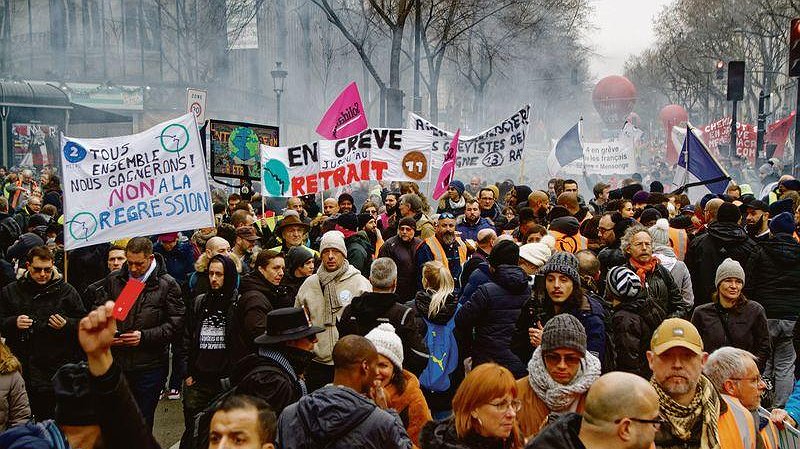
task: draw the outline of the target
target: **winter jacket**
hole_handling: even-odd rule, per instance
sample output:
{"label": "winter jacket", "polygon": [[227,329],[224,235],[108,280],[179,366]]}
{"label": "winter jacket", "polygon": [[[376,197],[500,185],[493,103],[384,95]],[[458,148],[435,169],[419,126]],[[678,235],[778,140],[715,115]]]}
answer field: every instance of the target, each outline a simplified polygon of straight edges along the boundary
{"label": "winter jacket", "polygon": [[6,250],[15,243],[15,242],[23,233],[22,229],[12,215],[0,212],[0,256],[5,257]]}
{"label": "winter jacket", "polygon": [[87,288],[94,283],[103,280],[109,273],[107,262],[107,257],[110,245],[108,244],[100,244],[71,250],[67,254],[67,261],[69,269],[69,283],[79,292],[83,294],[84,303],[88,311],[94,304],[94,298],[89,291],[89,296],[86,295]]}
{"label": "winter jacket", "polygon": [[241,278],[239,289],[240,294],[233,317],[233,332],[231,349],[233,353],[233,360],[238,360],[256,350],[254,339],[266,332],[267,315],[270,311],[281,308],[291,307],[295,304],[290,288],[282,285],[276,286],[270,283],[257,268]]}
{"label": "winter jacket", "polygon": [[354,299],[342,312],[341,317],[337,322],[337,327],[340,338],[346,335],[354,334],[364,336],[370,331],[382,323],[390,323],[395,329],[403,344],[403,367],[416,375],[420,374],[427,364],[428,360],[428,352],[416,325],[416,313],[414,309],[398,303],[400,298],[394,293],[386,293],[366,292]]}
{"label": "winter jacket", "polygon": [[[236,385],[236,393],[251,395],[260,398],[269,404],[273,411],[278,415],[289,405],[297,402],[302,396],[302,390],[298,379],[294,377],[278,362],[270,358],[256,354],[250,354],[239,361],[233,370],[231,377],[231,383]],[[280,352],[286,351],[276,344],[275,349]]]}
{"label": "winter jacket", "polygon": [[468,284],[471,274],[482,264],[488,264],[488,255],[482,248],[478,247],[469,257],[462,268],[460,283],[463,291]]}
{"label": "winter jacket", "polygon": [[[409,305],[413,307],[416,313],[415,319],[418,332],[424,342],[428,332],[426,321],[443,326],[454,317],[458,307],[458,300],[453,294],[449,295],[435,316],[429,318],[431,298],[431,291],[420,291]],[[431,410],[438,411],[451,409],[451,401],[459,384],[464,375],[462,367],[464,365],[460,364],[449,376],[451,388],[443,392],[435,392],[427,390],[423,390],[424,395]],[[460,353],[459,360],[465,359],[464,353],[469,350],[460,335],[456,331],[455,336]]]}
{"label": "winter jacket", "polygon": [[372,259],[372,254],[374,254],[374,248],[371,244],[369,239],[365,232],[360,231],[345,239],[345,243],[347,251],[347,259],[350,265],[358,269],[365,278],[369,278]]}
{"label": "winter jacket", "polygon": [[[117,322],[118,330],[122,333],[136,330],[141,331],[141,340],[139,345],[134,347],[112,347],[114,358],[124,372],[150,369],[168,365],[168,345],[182,334],[185,314],[185,306],[178,283],[167,273],[163,258],[155,253],[156,268],[147,280],[143,291],[139,296],[125,320]],[[108,301],[116,300],[129,279],[128,267],[126,263],[121,269],[111,273],[98,285],[94,295],[94,306],[99,306]]]}
{"label": "winter jacket", "polygon": [[500,227],[505,220],[505,218],[502,213],[502,209],[496,201],[492,208],[486,209],[480,208],[480,213],[481,217],[486,219],[489,221],[490,225]]}
{"label": "winter jacket", "polygon": [[688,305],[690,309],[694,306],[694,293],[692,285],[691,275],[685,263],[677,259],[673,249],[669,247],[657,247],[654,256],[658,258],[662,265],[669,270],[676,284],[679,288],[683,299]]}
{"label": "winter jacket", "polygon": [[182,285],[188,281],[188,277],[194,270],[195,257],[193,248],[189,242],[181,242],[179,241],[171,251],[166,251],[160,241],[155,244],[153,249],[154,253],[162,255],[165,262],[167,271],[178,283]]}
{"label": "winter jacket", "polygon": [[91,376],[89,382],[90,389],[95,398],[93,402],[101,431],[105,447],[119,449],[157,449],[161,448],[146,425],[120,367],[115,359],[108,371],[99,377]]}
{"label": "winter jacket", "polygon": [[420,386],[419,381],[416,376],[407,370],[403,370],[402,374],[406,384],[404,392],[400,395],[394,385],[390,383],[384,388],[387,398],[387,403],[389,407],[397,412],[400,417],[402,423],[415,447],[419,447],[419,435],[424,425],[432,419],[431,413]]}
{"label": "winter jacket", "polygon": [[485,229],[494,229],[493,224],[486,218],[480,216],[475,223],[471,224],[467,222],[464,216],[462,216],[457,219],[456,229],[460,234],[460,238],[463,240],[471,240],[476,241],[478,240],[477,235],[480,230]]}
{"label": "winter jacket", "polygon": [[416,221],[416,229],[415,236],[420,238],[420,239],[424,240],[435,235],[435,228],[432,222],[425,214],[419,214],[414,217]]}
{"label": "winter jacket", "polygon": [[[688,318],[691,307],[684,301],[678,286],[667,268],[660,264],[657,264],[653,272],[647,273],[644,286],[648,296],[652,300],[662,308],[666,313],[668,317]],[[633,271],[636,272],[629,261],[626,266]]]}
{"label": "winter jacket", "polygon": [[466,194],[461,197],[462,201],[461,206],[459,207],[454,206],[450,200],[448,195],[443,196],[439,201],[437,207],[437,214],[447,213],[451,213],[455,217],[463,215],[465,211],[466,204],[466,200],[471,199],[471,195],[469,198],[466,196],[470,194]]}
{"label": "winter jacket", "polygon": [[214,300],[209,294],[202,294],[195,298],[186,310],[185,323],[182,338],[182,345],[183,351],[179,351],[184,359],[181,366],[187,367],[187,374],[194,379],[213,383],[228,376],[233,364],[238,361],[232,350],[232,334],[234,306],[233,300],[239,295],[235,290],[229,298],[219,298],[223,303],[221,313],[225,316],[224,340],[228,356],[222,366],[200,366],[198,360],[198,354],[200,350],[200,334],[202,330],[204,320],[209,314],[210,302]]}
{"label": "winter jacket", "polygon": [[725,258],[732,258],[745,267],[756,246],[746,233],[745,229],[737,224],[714,222],[708,225],[706,233],[696,236],[690,243],[684,260],[691,274],[694,293],[695,304],[699,305],[709,302],[712,293],[716,291],[715,279],[716,269]]}
{"label": "winter jacket", "polygon": [[615,370],[636,374],[644,378],[649,378],[651,373],[645,354],[650,348],[650,341],[657,324],[649,322],[643,315],[647,306],[646,298],[642,298],[629,302],[621,303],[613,307],[613,313],[610,323],[614,342],[615,356]]}
{"label": "winter jacket", "polygon": [[[82,358],[77,339],[77,326],[80,319],[87,313],[79,296],[73,287],[65,282],[56,272],[46,285],[39,285],[26,273],[22,278],[4,287],[0,293],[0,332],[6,339],[6,343],[21,362],[27,391],[52,390],[52,378],[58,368],[67,363],[76,362]],[[30,329],[23,330],[17,329],[16,320],[19,315],[26,315],[35,321]],[[48,325],[49,316],[59,313],[66,321],[65,326],[57,330]]]}
{"label": "winter jacket", "polygon": [[[309,277],[301,286],[297,294],[294,306],[306,309],[313,324],[325,328],[323,333],[318,334],[319,340],[315,346],[316,362],[332,365],[332,353],[333,347],[339,338],[336,322],[341,316],[342,310],[354,298],[372,289],[371,284],[356,268],[348,265],[347,269],[339,278],[326,286],[326,291],[324,293],[317,273]],[[334,303],[331,297],[339,299]],[[325,270],[323,265],[318,271]],[[332,297],[325,296],[327,292]],[[328,292],[332,288],[334,292]]]}
{"label": "winter jacket", "polygon": [[492,282],[480,286],[456,314],[455,322],[460,331],[469,334],[474,332],[471,355],[473,366],[493,361],[507,368],[517,377],[523,377],[527,372],[526,366],[511,350],[511,337],[513,333],[523,305],[530,296],[529,276],[519,267],[512,265],[499,265],[492,274]]}
{"label": "winter jacket", "polygon": [[12,356],[7,359],[0,362],[0,433],[8,428],[24,423],[31,418],[31,411],[23,377],[21,373],[21,365],[16,357]]}
{"label": "winter jacket", "polygon": [[[527,375],[516,381],[517,397],[522,403],[522,407],[517,414],[517,419],[522,437],[526,439],[536,435],[547,425],[548,417],[551,412],[544,401],[538,396],[531,386],[528,376]],[[586,395],[585,393],[577,399],[577,413],[584,412]]]}
{"label": "winter jacket", "polygon": [[568,413],[560,418],[555,422],[545,428],[525,446],[525,449],[585,449],[584,444],[579,440],[579,435],[582,418],[578,413]]}
{"label": "winter jacket", "polygon": [[396,293],[403,302],[413,299],[417,289],[417,283],[418,269],[416,263],[416,250],[423,241],[415,236],[410,242],[405,242],[398,237],[400,236],[394,236],[385,241],[378,254],[379,257],[389,257],[397,264],[397,284]]}
{"label": "winter jacket", "polygon": [[329,385],[301,398],[297,403],[289,405],[281,414],[278,423],[276,443],[281,449],[310,449],[314,448],[343,449],[372,448],[376,449],[411,448],[412,443],[398,415],[393,410],[383,411],[373,402],[350,388],[339,385]]}
{"label": "winter jacket", "polygon": [[511,448],[511,439],[503,440],[498,438],[484,437],[475,432],[471,432],[463,437],[459,437],[456,431],[454,419],[452,417],[441,421],[431,421],[424,426],[420,435],[420,445],[421,449],[504,449]]}
{"label": "winter jacket", "polygon": [[474,293],[478,287],[490,281],[490,271],[488,262],[478,264],[470,275],[467,284],[463,286],[459,294],[459,303],[464,304]]}
{"label": "winter jacket", "polygon": [[746,280],[744,292],[747,296],[753,298],[763,306],[768,319],[778,319],[795,320],[800,312],[800,304],[797,300],[800,294],[800,246],[791,235],[779,234],[767,241],[758,244],[745,269],[746,275]]}
{"label": "winter jacket", "polygon": [[771,354],[770,335],[763,307],[759,303],[745,299],[731,309],[725,309],[716,302],[709,303],[699,306],[694,310],[691,320],[699,332],[703,342],[704,351],[710,353],[723,346],[731,346],[749,351],[757,357],[759,369],[762,373]]}

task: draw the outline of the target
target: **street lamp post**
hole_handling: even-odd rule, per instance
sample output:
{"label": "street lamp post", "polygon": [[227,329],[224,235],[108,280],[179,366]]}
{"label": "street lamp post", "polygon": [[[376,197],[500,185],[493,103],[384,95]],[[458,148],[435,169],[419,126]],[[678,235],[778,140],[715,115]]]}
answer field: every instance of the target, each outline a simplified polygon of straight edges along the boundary
{"label": "street lamp post", "polygon": [[282,68],[282,61],[276,61],[276,68],[270,72],[273,80],[273,89],[277,98],[276,106],[277,112],[277,125],[280,129],[281,123],[281,96],[284,91],[284,85],[288,72]]}

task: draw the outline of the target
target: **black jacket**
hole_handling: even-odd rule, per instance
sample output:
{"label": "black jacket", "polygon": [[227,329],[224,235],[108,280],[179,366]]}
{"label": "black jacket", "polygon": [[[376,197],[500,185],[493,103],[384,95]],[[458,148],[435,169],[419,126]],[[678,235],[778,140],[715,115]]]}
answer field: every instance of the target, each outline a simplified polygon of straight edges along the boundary
{"label": "black jacket", "polygon": [[234,331],[231,348],[233,360],[238,360],[255,350],[254,339],[266,332],[267,315],[271,310],[294,306],[294,298],[289,287],[282,285],[276,286],[265,279],[260,270],[256,269],[241,278],[239,289],[240,295],[233,318],[233,327]]}
{"label": "black jacket", "polygon": [[780,234],[767,241],[758,244],[745,269],[746,275],[745,294],[760,303],[764,307],[767,319],[782,319],[795,320],[800,312],[800,304],[797,299],[800,295],[800,246],[791,235]]}
{"label": "black jacket", "polygon": [[523,305],[530,297],[529,277],[520,267],[512,265],[500,265],[491,275],[492,282],[480,286],[456,314],[455,322],[459,331],[467,334],[474,333],[471,353],[473,366],[483,363],[493,361],[506,367],[518,378],[523,377],[528,372],[525,364],[511,350],[511,339]]}
{"label": "black jacket", "polygon": [[582,419],[581,415],[574,413],[567,413],[561,417],[554,423],[546,427],[525,446],[526,449],[585,449],[585,447],[579,438],[579,435]]}
{"label": "black jacket", "polygon": [[[302,390],[298,381],[283,367],[273,359],[256,354],[250,354],[238,362],[231,375],[231,382],[236,385],[236,393],[251,395],[260,398],[269,404],[273,411],[278,415],[289,405],[298,401],[302,395]],[[313,353],[309,353],[308,362],[313,357]],[[296,371],[304,368],[293,366]],[[283,351],[280,347],[276,345],[276,350]]]}
{"label": "black jacket", "polygon": [[[139,296],[125,320],[117,323],[118,329],[121,333],[137,330],[141,332],[141,341],[137,347],[113,347],[112,352],[123,371],[133,371],[150,369],[168,365],[168,344],[178,340],[182,336],[185,314],[185,307],[180,287],[173,277],[167,273],[165,264],[161,255],[155,254],[156,269],[146,281],[144,290]],[[93,288],[87,289],[93,301],[95,307],[103,304],[107,301],[115,301],[129,279],[128,267],[126,263],[121,269],[113,272],[100,282],[93,284]]]}
{"label": "black jacket", "polygon": [[615,356],[615,370],[636,374],[644,378],[649,378],[651,373],[645,354],[650,348],[650,342],[653,332],[659,323],[651,323],[643,316],[646,312],[647,302],[645,298],[640,298],[631,302],[621,303],[614,307],[610,324],[614,342]]}
{"label": "black jacket", "polygon": [[[650,299],[660,306],[666,313],[667,317],[674,317],[686,319],[690,316],[691,306],[684,301],[679,288],[675,282],[669,270],[659,263],[655,268],[653,272],[647,274],[644,287],[646,292]],[[636,270],[629,262],[625,265],[636,273]]]}
{"label": "black jacket", "polygon": [[394,293],[383,293],[367,292],[352,300],[352,303],[345,307],[340,318],[337,322],[339,338],[353,334],[364,336],[370,331],[382,323],[390,323],[395,329],[403,344],[403,368],[416,375],[420,374],[428,363],[428,352],[416,325],[416,313],[414,309],[398,303],[400,298]]}
{"label": "black jacket", "polygon": [[416,250],[423,241],[416,236],[409,242],[403,242],[397,235],[385,241],[379,252],[379,257],[389,257],[397,264],[397,286],[396,293],[404,303],[405,302],[413,299],[417,289],[417,282],[418,268],[416,264]]}
{"label": "black jacket", "polygon": [[730,309],[724,309],[717,303],[710,303],[699,306],[694,310],[691,320],[702,337],[704,351],[710,353],[723,346],[731,346],[749,351],[758,358],[759,369],[762,373],[771,354],[770,336],[767,323],[767,319],[762,306],[757,302],[746,300]]}
{"label": "black jacket", "polygon": [[752,239],[750,239],[743,227],[733,223],[725,223],[713,222],[707,226],[707,232],[692,239],[690,243],[684,260],[691,275],[695,306],[711,302],[711,294],[716,290],[715,279],[716,269],[725,258],[732,258],[745,267],[756,246]]}
{"label": "black jacket", "polygon": [[426,424],[421,431],[419,441],[421,449],[503,449],[511,447],[510,438],[506,441],[496,438],[484,437],[475,432],[472,432],[461,439],[457,434],[454,419],[450,418],[440,421],[431,421]]}
{"label": "black jacket", "polygon": [[[235,299],[239,294],[234,290],[232,294],[226,298],[212,298],[211,293],[202,294],[195,298],[187,309],[184,328],[182,346],[183,350],[179,351],[183,366],[187,367],[187,374],[195,380],[201,380],[211,382],[215,382],[227,376],[232,366],[239,359],[228,358],[219,366],[204,366],[199,363],[198,358],[200,342],[200,335],[204,319],[208,317],[213,307],[220,307],[226,318],[225,323],[224,338],[228,355],[232,354],[231,348],[233,315],[235,307]],[[215,305],[209,304],[215,299],[220,300],[221,304]]]}
{"label": "black jacket", "polygon": [[[26,275],[3,288],[0,297],[0,333],[6,338],[6,343],[21,362],[27,391],[52,390],[52,378],[58,368],[64,364],[76,362],[82,358],[77,339],[77,326],[80,319],[87,314],[80,298],[74,288],[57,275],[45,285],[40,285]],[[54,314],[60,314],[67,322],[63,328],[56,330],[48,325],[49,317]],[[17,329],[16,320],[19,315],[26,315],[35,321],[30,329],[23,330]]]}

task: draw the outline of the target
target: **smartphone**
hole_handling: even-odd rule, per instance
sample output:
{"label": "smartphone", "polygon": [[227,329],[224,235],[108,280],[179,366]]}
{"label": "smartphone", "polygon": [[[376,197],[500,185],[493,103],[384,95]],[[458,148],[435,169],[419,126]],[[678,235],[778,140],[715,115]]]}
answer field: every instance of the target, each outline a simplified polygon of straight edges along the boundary
{"label": "smartphone", "polygon": [[120,338],[121,334],[122,334],[121,331],[117,330],[114,335],[114,338]]}

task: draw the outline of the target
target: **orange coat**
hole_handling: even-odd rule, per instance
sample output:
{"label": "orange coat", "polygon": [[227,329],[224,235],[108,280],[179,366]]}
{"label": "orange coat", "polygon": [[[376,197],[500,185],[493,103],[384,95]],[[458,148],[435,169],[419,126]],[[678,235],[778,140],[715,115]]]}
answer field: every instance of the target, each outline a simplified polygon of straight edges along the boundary
{"label": "orange coat", "polygon": [[419,447],[419,435],[422,428],[427,422],[432,420],[432,415],[423,394],[417,377],[408,371],[402,370],[406,383],[404,394],[398,394],[395,386],[390,384],[384,389],[388,400],[388,406],[396,411],[404,420],[404,424],[407,432],[413,443],[415,448]]}
{"label": "orange coat", "polygon": [[[550,411],[544,401],[537,396],[530,384],[527,376],[516,381],[517,397],[522,401],[522,406],[520,410],[517,414],[517,419],[522,437],[526,440],[538,434],[545,425]],[[584,394],[579,398],[576,412],[580,414],[584,411],[586,395]]]}

